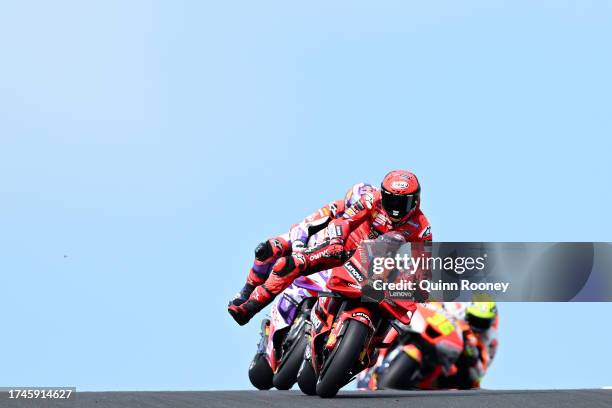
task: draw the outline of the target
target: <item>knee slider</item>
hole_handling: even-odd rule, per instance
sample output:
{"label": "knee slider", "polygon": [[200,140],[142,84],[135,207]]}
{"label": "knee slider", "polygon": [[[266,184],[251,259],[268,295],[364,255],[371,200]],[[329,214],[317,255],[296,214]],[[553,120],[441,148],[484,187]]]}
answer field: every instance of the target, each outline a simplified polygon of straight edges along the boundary
{"label": "knee slider", "polygon": [[266,242],[259,243],[255,249],[255,257],[258,261],[262,262],[266,260],[272,256],[273,254],[273,250],[270,241],[264,241]]}

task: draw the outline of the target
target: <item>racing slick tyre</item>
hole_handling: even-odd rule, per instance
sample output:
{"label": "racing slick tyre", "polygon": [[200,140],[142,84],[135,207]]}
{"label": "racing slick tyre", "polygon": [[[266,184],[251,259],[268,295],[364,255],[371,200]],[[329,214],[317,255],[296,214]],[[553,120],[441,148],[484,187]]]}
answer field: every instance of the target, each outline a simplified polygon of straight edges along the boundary
{"label": "racing slick tyre", "polygon": [[418,376],[420,371],[420,364],[415,360],[402,351],[400,351],[390,363],[387,369],[383,370],[378,379],[378,383],[381,388],[404,390],[411,389],[414,387],[418,380]]}
{"label": "racing slick tyre", "polygon": [[347,384],[352,377],[358,373],[351,372],[359,361],[359,357],[365,347],[369,332],[368,327],[357,321],[351,319],[345,323],[347,326],[342,337],[340,337],[333,351],[326,361],[325,366],[316,385],[316,394],[323,398],[327,398],[334,397],[343,386]]}
{"label": "racing slick tyre", "polygon": [[312,396],[316,395],[316,387],[317,377],[313,367],[309,360],[304,359],[300,367],[297,378],[297,382],[300,389],[304,394]]}
{"label": "racing slick tyre", "polygon": [[294,385],[297,380],[298,373],[301,365],[304,360],[304,354],[308,341],[308,337],[304,335],[304,328],[298,334],[298,336],[287,352],[285,354],[276,373],[273,377],[273,386],[280,390],[289,390]]}
{"label": "racing slick tyre", "polygon": [[260,390],[268,390],[273,387],[273,372],[264,354],[257,353],[251,363],[249,369],[249,378],[252,385],[256,388]]}

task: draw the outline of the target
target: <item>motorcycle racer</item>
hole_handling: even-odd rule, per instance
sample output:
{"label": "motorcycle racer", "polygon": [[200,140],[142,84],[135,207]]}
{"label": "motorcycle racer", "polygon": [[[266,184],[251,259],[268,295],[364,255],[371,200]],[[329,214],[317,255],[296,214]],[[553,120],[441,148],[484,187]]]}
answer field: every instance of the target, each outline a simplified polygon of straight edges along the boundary
{"label": "motorcycle racer", "polygon": [[399,233],[408,242],[431,241],[432,237],[430,225],[420,208],[420,185],[417,178],[413,173],[403,170],[397,170],[387,173],[381,184],[381,190],[366,192],[338,218],[332,220],[327,227],[330,239],[314,247],[306,249],[302,252],[283,255],[273,265],[270,274],[264,283],[256,287],[245,302],[239,305],[230,305],[228,310],[238,324],[244,325],[257,313],[266,306],[296,278],[302,274],[309,274],[340,265],[345,260],[347,252],[354,251],[364,239],[372,239],[389,232]]}
{"label": "motorcycle racer", "polygon": [[[463,350],[454,365],[453,374],[443,375],[418,382],[414,387],[420,389],[468,389],[479,388],[481,380],[484,376],[494,357],[498,346],[497,334],[499,318],[495,302],[430,302],[430,307],[437,308],[461,329],[463,338]],[[381,350],[376,363],[373,367],[360,373],[357,378],[357,388],[375,390],[379,387],[377,378],[384,373],[384,359],[390,348]],[[397,331],[391,331],[385,340],[386,343],[393,343],[399,339]]]}
{"label": "motorcycle racer", "polygon": [[458,369],[456,374],[440,381],[445,388],[458,388],[462,389],[479,388],[481,380],[494,359],[498,345],[497,335],[499,323],[499,317],[496,302],[473,302],[468,304],[458,304],[464,307],[457,306],[458,318],[462,318],[467,323],[467,327],[464,331],[464,350],[456,364]]}
{"label": "motorcycle racer", "polygon": [[273,264],[280,258],[289,254],[302,252],[306,247],[309,238],[325,228],[332,219],[342,216],[347,209],[357,202],[362,195],[377,189],[369,184],[361,182],[354,185],[347,191],[344,198],[336,200],[322,207],[297,224],[292,225],[289,232],[260,243],[255,249],[255,258],[252,266],[248,273],[246,283],[230,302],[228,307],[239,306],[247,301],[254,289],[264,283],[268,277]]}

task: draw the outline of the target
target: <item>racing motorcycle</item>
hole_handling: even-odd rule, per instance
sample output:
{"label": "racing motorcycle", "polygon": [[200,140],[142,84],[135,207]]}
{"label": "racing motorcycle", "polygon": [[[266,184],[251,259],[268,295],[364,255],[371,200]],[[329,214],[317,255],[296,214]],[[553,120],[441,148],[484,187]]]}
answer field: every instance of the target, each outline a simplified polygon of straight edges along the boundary
{"label": "racing motorcycle", "polygon": [[[312,275],[299,277],[273,302],[269,317],[262,320],[260,338],[256,353],[249,367],[249,378],[253,386],[261,390],[267,390],[274,387],[280,390],[288,390],[295,384],[307,341],[305,337],[312,307],[315,303],[317,294],[325,290],[327,281],[329,277],[329,271],[324,271]],[[313,246],[327,238],[326,231],[322,230],[309,237],[308,246]]]}
{"label": "racing motorcycle", "polygon": [[384,343],[385,336],[392,328],[392,321],[398,321],[404,324],[409,324],[414,306],[413,300],[401,300],[388,298],[383,291],[374,291],[368,279],[369,256],[365,252],[364,245],[360,247],[343,265],[332,269],[327,284],[328,292],[320,292],[317,302],[311,311],[308,344],[298,376],[298,385],[305,394],[318,395],[325,398],[335,396],[341,388],[353,379],[358,373],[374,364],[376,350],[390,345]]}
{"label": "racing motorcycle", "polygon": [[306,330],[308,329],[311,310],[315,303],[317,294],[325,290],[327,281],[329,277],[329,271],[324,271],[311,275],[297,278],[275,301],[271,308],[270,316],[262,321],[260,341],[255,355],[249,367],[249,378],[253,386],[261,390],[265,390],[275,387],[280,390],[289,390],[295,383],[307,344]]}
{"label": "racing motorcycle", "polygon": [[374,368],[368,382],[367,388],[372,389],[388,388],[397,389],[410,389],[414,388],[425,389],[446,388],[443,380],[457,374],[457,367],[455,363],[461,355],[464,345],[463,333],[466,323],[445,312],[443,305],[434,302],[426,304],[419,304],[410,324],[399,336],[394,346],[384,357],[380,366]]}

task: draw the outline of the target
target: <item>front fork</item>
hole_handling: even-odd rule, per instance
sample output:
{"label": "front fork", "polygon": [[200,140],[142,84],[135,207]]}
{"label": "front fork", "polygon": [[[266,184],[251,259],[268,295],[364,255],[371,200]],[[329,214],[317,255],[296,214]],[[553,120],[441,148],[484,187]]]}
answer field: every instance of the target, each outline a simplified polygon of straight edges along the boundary
{"label": "front fork", "polygon": [[263,319],[261,325],[260,340],[257,347],[257,353],[260,354],[266,354],[270,329],[270,321],[268,318],[264,318],[266,319]]}
{"label": "front fork", "polygon": [[302,333],[308,333],[309,329],[307,326],[303,331],[302,328],[308,324],[311,311],[313,307],[313,302],[309,300],[314,298],[309,298],[302,302],[302,303],[297,310],[296,315],[289,328],[289,330],[282,345],[283,349],[283,354],[297,341],[299,341],[299,338]]}
{"label": "front fork", "polygon": [[355,320],[367,326],[369,330],[369,337],[366,347],[361,354],[359,363],[365,368],[371,365],[371,358],[374,350],[375,340],[384,320],[379,317],[377,304],[369,304],[347,299],[333,297],[331,298],[320,298],[311,313],[311,325],[309,346],[304,357],[310,361],[316,373],[319,374],[326,358],[336,346],[343,334],[348,320]]}

